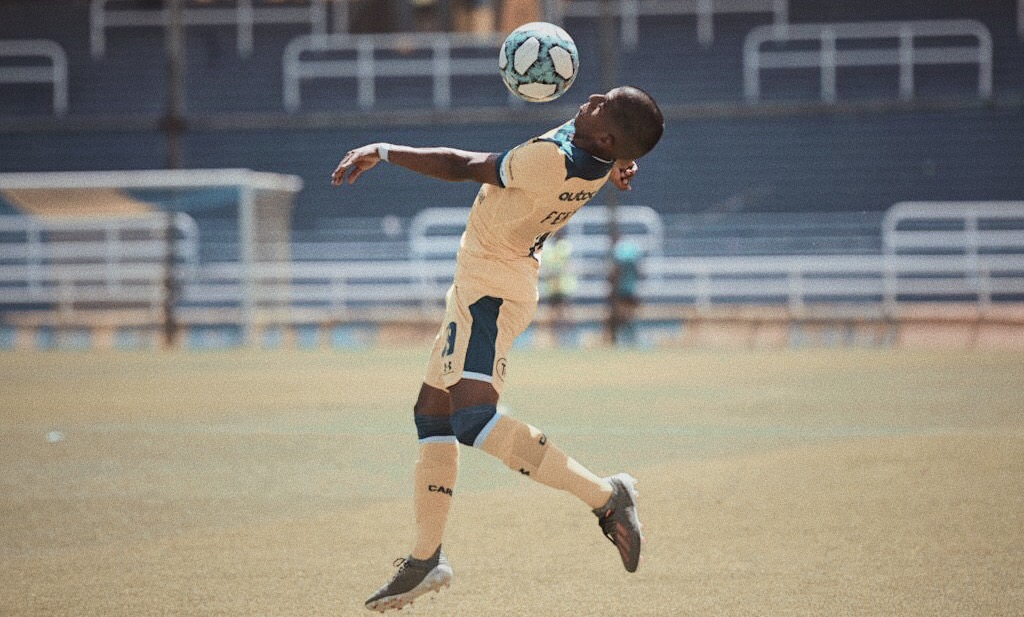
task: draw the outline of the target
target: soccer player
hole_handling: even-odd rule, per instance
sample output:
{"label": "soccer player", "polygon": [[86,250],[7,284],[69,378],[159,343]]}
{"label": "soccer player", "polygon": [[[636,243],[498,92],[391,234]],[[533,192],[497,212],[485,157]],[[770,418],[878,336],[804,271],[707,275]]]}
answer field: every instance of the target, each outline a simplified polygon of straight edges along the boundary
{"label": "soccer player", "polygon": [[335,186],[353,182],[382,161],[447,181],[474,181],[482,184],[473,204],[460,245],[454,282],[447,293],[445,315],[428,363],[425,379],[413,410],[420,446],[414,474],[415,545],[394,576],[365,602],[369,610],[401,609],[420,595],[449,586],[453,573],[441,546],[457,473],[460,443],[479,448],[537,482],[572,493],[593,510],[604,533],[617,548],[626,571],[634,572],[639,564],[642,536],[636,509],[636,480],[626,473],[600,478],[561,450],[537,428],[497,410],[513,340],[529,326],[537,307],[539,261],[545,240],[567,224],[609,179],[620,190],[629,190],[638,171],[637,160],[655,147],[665,129],[662,113],[651,96],[638,88],[622,87],[590,96],[571,121],[502,153],[471,152],[449,148],[419,148],[381,143],[369,144],[347,152],[331,176]]}

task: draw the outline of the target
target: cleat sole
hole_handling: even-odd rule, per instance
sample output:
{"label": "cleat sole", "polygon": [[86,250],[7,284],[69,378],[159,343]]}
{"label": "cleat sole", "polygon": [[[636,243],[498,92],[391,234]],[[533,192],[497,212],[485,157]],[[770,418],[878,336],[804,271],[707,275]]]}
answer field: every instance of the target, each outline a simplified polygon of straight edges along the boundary
{"label": "cleat sole", "polygon": [[453,574],[449,567],[437,568],[429,574],[419,586],[401,595],[382,598],[365,604],[367,609],[382,613],[392,610],[401,610],[406,606],[412,605],[417,598],[432,591],[438,594],[442,589],[450,587]]}

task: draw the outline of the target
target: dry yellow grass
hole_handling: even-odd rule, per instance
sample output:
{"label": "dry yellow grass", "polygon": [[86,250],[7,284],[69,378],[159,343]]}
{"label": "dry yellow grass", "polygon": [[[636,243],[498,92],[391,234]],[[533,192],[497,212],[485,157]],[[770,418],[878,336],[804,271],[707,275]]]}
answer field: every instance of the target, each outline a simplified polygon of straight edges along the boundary
{"label": "dry yellow grass", "polygon": [[[1008,353],[938,353],[859,350],[749,353],[670,351],[598,352],[516,352],[506,403],[601,474],[627,469],[641,479],[641,513],[648,535],[645,561],[635,575],[625,573],[589,511],[572,497],[532,484],[476,451],[465,451],[446,547],[457,573],[453,588],[420,600],[402,615],[590,615],[1024,615],[1024,355]],[[416,447],[409,409],[420,378],[425,349],[333,353],[0,353],[0,615],[363,615],[362,601],[391,574],[390,561],[407,551],[411,541],[411,463]],[[61,431],[63,440],[48,444],[50,431]]]}

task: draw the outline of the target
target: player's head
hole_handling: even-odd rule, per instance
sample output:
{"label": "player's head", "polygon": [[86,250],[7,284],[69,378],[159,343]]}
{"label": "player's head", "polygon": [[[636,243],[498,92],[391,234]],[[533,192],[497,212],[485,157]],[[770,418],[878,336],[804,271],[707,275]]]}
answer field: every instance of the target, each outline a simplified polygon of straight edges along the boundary
{"label": "player's head", "polygon": [[661,138],[664,130],[664,118],[656,102],[647,92],[635,87],[624,86],[613,89],[604,94],[592,94],[580,108],[575,120],[577,137],[582,137],[580,145],[596,156],[613,159],[637,159],[652,150]]}

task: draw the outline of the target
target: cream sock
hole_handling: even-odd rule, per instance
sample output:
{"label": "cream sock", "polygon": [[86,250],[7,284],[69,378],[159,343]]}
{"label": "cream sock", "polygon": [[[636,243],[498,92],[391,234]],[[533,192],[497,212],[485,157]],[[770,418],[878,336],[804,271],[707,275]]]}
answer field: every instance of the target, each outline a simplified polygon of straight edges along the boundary
{"label": "cream sock", "polygon": [[482,450],[503,461],[509,468],[518,471],[547,486],[566,491],[576,496],[593,509],[606,505],[613,490],[608,481],[598,477],[549,441],[537,428],[509,416],[501,415],[481,446]]}
{"label": "cream sock", "polygon": [[457,475],[459,456],[459,445],[454,440],[450,442],[436,442],[420,443],[419,456],[415,469],[415,492],[414,505],[417,534],[415,547],[412,552],[412,557],[419,559],[430,558],[441,543],[450,507]]}

